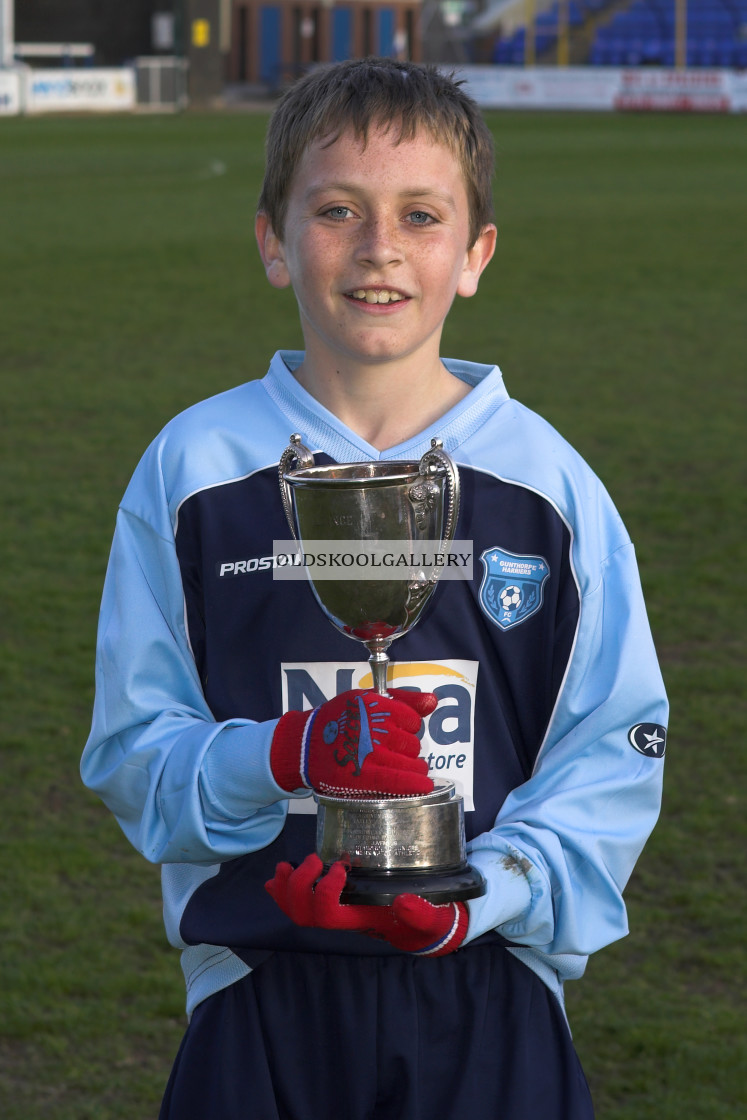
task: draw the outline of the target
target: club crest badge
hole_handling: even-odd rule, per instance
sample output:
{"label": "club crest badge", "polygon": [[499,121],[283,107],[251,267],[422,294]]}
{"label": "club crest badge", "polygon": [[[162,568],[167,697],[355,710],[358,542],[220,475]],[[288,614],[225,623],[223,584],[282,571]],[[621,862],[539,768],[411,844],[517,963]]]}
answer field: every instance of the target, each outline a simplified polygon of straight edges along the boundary
{"label": "club crest badge", "polygon": [[479,596],[481,608],[499,628],[505,631],[521,624],[538,612],[543,604],[544,586],[551,572],[544,558],[536,556],[520,556],[496,547],[484,551],[480,557],[484,570]]}

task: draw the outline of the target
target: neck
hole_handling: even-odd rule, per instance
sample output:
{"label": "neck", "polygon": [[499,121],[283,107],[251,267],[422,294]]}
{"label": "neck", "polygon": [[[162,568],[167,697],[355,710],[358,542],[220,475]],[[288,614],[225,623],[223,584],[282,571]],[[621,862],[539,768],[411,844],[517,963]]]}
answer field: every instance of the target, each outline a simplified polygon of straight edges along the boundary
{"label": "neck", "polygon": [[439,360],[427,368],[420,362],[414,369],[400,363],[393,369],[387,365],[367,366],[350,365],[320,369],[307,357],[294,373],[303,388],[349,428],[380,452],[411,439],[435,423],[469,393],[469,386],[451,374]]}

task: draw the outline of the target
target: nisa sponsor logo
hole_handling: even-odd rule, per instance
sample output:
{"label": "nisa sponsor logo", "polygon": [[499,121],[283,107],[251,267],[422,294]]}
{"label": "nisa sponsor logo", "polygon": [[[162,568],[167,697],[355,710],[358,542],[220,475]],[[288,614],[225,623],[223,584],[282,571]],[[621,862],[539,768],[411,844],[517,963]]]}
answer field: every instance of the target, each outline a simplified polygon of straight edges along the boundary
{"label": "nisa sponsor logo", "polygon": [[[430,775],[451,779],[464,798],[466,811],[473,809],[474,713],[478,662],[451,660],[436,662],[392,663],[389,670],[388,687],[434,692],[439,703],[435,711],[425,718],[420,732],[421,754],[428,762]],[[309,662],[281,665],[283,710],[312,710],[334,696],[351,689],[370,689],[374,682],[367,662],[343,663]],[[292,802],[291,812],[314,812],[316,807],[312,800]]]}

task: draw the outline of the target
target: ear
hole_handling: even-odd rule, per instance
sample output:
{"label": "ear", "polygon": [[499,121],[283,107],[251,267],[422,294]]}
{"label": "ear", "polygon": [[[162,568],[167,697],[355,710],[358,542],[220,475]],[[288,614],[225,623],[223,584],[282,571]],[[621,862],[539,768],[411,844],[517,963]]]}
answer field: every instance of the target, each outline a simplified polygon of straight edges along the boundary
{"label": "ear", "polygon": [[472,247],[466,252],[464,265],[457,289],[457,294],[464,297],[469,297],[475,294],[477,290],[480,276],[491,259],[495,250],[497,235],[496,225],[490,224],[484,227]]}
{"label": "ear", "polygon": [[290,276],[286,264],[283,243],[275,233],[266,214],[261,211],[257,215],[255,221],[255,234],[261,259],[263,263],[268,280],[273,287],[280,289],[288,287],[290,283]]}

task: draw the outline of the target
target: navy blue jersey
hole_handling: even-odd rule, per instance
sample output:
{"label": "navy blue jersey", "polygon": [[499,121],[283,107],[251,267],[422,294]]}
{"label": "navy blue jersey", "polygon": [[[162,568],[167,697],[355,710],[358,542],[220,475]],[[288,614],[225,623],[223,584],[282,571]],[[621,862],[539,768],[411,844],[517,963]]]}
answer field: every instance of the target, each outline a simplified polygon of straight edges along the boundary
{"label": "navy blue jersey", "polygon": [[447,361],[450,370],[473,388],[433,429],[381,454],[350,431],[299,387],[291,373],[301,354],[277,354],[266,377],[199,404],[171,422],[146,452],[122,501],[102,606],[94,722],[82,763],[83,779],[104,798],[137,848],[163,868],[168,937],[182,950],[190,1006],[242,976],[266,954],[280,948],[394,954],[394,948],[346,933],[301,929],[290,922],[263,890],[279,859],[298,863],[315,847],[314,799],[281,791],[269,770],[269,750],[276,721],[285,710],[311,708],[339,691],[371,685],[366,649],[335,630],[320,610],[306,582],[273,579],[273,541],[288,538],[276,468],[291,433],[298,431],[319,462],[418,459],[437,435],[459,466],[463,497],[455,536],[472,542],[473,580],[441,582],[418,624],[392,645],[393,685],[435,691],[440,705],[425,722],[422,751],[433,775],[453,778],[464,798],[470,861],[487,877],[488,894],[471,902],[468,939],[501,938],[552,987],[582,971],[587,954],[627,932],[622,890],[659,810],[666,701],[642,600],[632,545],[606,492],[583,461],[544,421],[507,397],[499,369]]}

